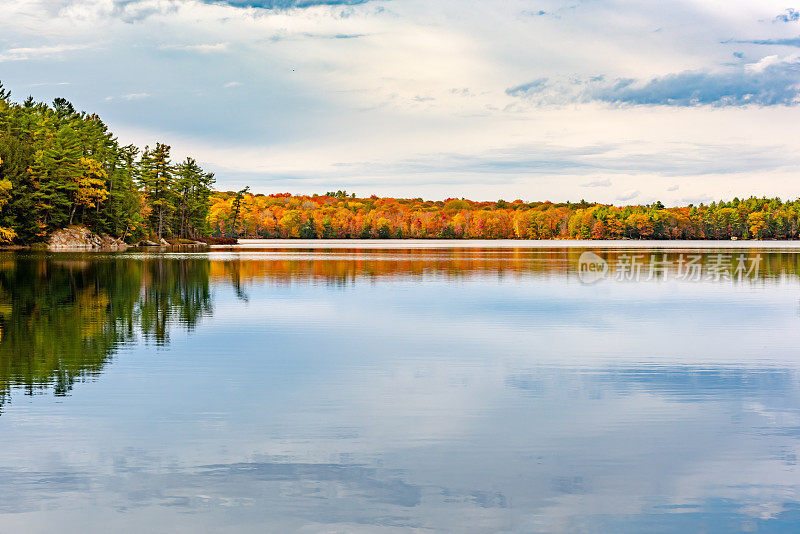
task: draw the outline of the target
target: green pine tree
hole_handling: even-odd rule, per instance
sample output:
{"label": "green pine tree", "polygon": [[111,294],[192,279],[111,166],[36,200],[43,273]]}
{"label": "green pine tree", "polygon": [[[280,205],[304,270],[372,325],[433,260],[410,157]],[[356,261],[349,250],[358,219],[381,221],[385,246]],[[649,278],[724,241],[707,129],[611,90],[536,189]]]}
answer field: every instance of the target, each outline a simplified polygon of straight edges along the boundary
{"label": "green pine tree", "polygon": [[160,241],[171,226],[171,219],[175,209],[174,175],[170,162],[170,146],[157,142],[154,148],[145,147],[139,164],[138,175],[138,180],[151,210],[150,217],[150,226]]}

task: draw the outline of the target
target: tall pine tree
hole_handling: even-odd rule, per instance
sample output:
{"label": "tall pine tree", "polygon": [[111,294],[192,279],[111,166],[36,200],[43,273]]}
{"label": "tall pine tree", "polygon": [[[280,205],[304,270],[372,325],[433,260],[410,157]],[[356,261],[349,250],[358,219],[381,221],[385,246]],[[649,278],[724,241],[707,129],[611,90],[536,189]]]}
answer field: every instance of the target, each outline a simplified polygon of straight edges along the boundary
{"label": "tall pine tree", "polygon": [[155,148],[145,147],[139,166],[138,179],[150,210],[150,226],[155,232],[158,239],[162,239],[166,232],[170,227],[171,219],[175,209],[174,175],[170,163],[170,146],[157,142]]}
{"label": "tall pine tree", "polygon": [[174,233],[182,238],[196,237],[201,233],[207,232],[207,220],[209,209],[209,199],[214,181],[214,173],[205,173],[193,158],[187,157],[185,161],[175,167],[175,189],[177,196],[177,216],[175,220],[175,226]]}

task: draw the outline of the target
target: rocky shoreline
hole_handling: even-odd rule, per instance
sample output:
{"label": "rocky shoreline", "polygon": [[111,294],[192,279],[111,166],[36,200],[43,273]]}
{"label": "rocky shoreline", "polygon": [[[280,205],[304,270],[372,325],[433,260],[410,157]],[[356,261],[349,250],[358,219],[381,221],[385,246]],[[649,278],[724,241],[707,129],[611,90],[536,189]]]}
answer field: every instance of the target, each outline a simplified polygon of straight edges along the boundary
{"label": "rocky shoreline", "polygon": [[93,233],[85,227],[81,226],[74,226],[58,230],[52,233],[47,243],[47,249],[52,251],[65,250],[93,250],[116,251],[126,250],[131,246],[124,242],[121,238],[114,238],[106,234],[98,235]]}
{"label": "rocky shoreline", "polygon": [[84,226],[73,226],[52,232],[46,245],[47,250],[54,251],[123,251],[133,247],[154,247],[163,248],[172,246],[207,247],[206,243],[198,241],[182,240],[172,243],[162,238],[159,242],[144,240],[137,244],[127,244],[120,238],[115,238],[106,234],[96,235]]}
{"label": "rocky shoreline", "polygon": [[130,245],[119,238],[115,238],[107,234],[95,234],[84,226],[77,225],[57,230],[50,235],[47,242],[29,245],[0,245],[0,251],[28,250],[32,249],[54,251],[96,251],[101,252],[124,251],[135,247],[163,249],[169,247],[183,247],[205,249],[211,245],[226,244],[236,244],[239,240],[231,238],[209,237],[201,237],[196,240],[186,239],[175,239],[171,241],[162,238],[159,242],[144,240]]}

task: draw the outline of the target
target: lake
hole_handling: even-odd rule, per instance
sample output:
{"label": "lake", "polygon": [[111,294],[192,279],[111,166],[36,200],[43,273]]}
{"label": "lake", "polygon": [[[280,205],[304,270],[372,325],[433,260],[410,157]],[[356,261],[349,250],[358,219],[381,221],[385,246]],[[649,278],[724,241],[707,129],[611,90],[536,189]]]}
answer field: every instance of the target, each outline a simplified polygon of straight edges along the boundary
{"label": "lake", "polygon": [[800,528],[800,249],[795,243],[499,242],[331,242],[258,241],[201,252],[52,253],[0,252],[0,532],[170,532],[797,532]]}

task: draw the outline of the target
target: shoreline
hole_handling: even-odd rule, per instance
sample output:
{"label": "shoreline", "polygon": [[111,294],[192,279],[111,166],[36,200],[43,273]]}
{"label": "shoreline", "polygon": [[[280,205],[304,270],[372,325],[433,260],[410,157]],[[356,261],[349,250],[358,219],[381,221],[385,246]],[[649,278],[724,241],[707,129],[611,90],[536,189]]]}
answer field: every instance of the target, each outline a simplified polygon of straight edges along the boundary
{"label": "shoreline", "polygon": [[238,245],[214,245],[211,250],[241,250],[265,248],[298,249],[335,249],[358,248],[389,249],[395,248],[412,249],[428,249],[443,248],[447,249],[470,248],[552,248],[599,248],[644,249],[652,248],[665,249],[730,249],[734,250],[751,248],[766,249],[795,250],[800,251],[800,241],[760,240],[737,241],[697,240],[512,240],[506,239],[490,240],[406,239],[402,240],[360,239],[303,240],[299,239],[240,239]]}
{"label": "shoreline", "polygon": [[751,249],[800,252],[800,241],[774,240],[563,240],[527,240],[505,239],[487,240],[469,239],[330,239],[239,239],[238,244],[207,245],[203,246],[186,244],[150,246],[129,245],[126,250],[110,247],[60,247],[55,249],[33,245],[10,245],[0,246],[0,252],[31,251],[47,253],[96,253],[139,252],[168,253],[183,249],[192,249],[198,252],[273,249],[473,249],[485,248],[506,249],[629,249],[633,250],[662,249],[744,250]]}

